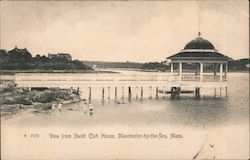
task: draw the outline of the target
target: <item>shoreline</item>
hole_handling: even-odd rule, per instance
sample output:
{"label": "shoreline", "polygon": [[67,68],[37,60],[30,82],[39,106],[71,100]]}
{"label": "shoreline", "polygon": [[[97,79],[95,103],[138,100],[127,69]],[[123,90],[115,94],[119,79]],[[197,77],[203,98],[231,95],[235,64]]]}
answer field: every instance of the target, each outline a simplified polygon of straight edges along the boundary
{"label": "shoreline", "polygon": [[[120,73],[117,71],[113,71],[114,68],[104,68],[107,69],[111,69],[109,70],[102,70],[98,71],[94,70],[0,70],[0,74],[5,75],[13,75],[17,73],[80,73],[78,74],[85,73],[90,73],[95,74],[102,73]],[[143,72],[164,72],[166,71],[154,70],[136,69],[132,70],[134,71]],[[229,70],[228,73],[249,73],[250,71],[248,70]],[[114,69],[118,69],[120,68],[116,68]],[[125,70],[127,69],[122,68]],[[130,69],[127,70],[130,71]],[[189,73],[189,71],[186,72]]]}
{"label": "shoreline", "polygon": [[0,70],[0,74],[8,75],[12,75],[18,73],[91,73],[95,74],[100,73],[118,73],[120,72],[110,71],[103,71],[87,70]]}

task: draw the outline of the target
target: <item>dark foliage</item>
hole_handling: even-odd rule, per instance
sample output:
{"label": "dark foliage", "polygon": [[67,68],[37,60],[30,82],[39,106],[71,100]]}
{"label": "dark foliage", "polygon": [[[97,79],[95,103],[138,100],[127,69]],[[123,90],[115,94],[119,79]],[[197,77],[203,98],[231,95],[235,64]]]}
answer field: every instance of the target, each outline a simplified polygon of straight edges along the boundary
{"label": "dark foliage", "polygon": [[8,51],[0,49],[0,70],[91,70],[91,68],[85,65],[79,61],[77,60],[72,61],[67,59],[68,58],[55,58],[51,59],[45,56],[42,56],[38,55],[32,58],[31,54],[25,49],[18,49],[16,48],[12,50],[7,52]]}
{"label": "dark foliage", "polygon": [[[241,60],[236,60],[228,61],[228,70],[235,71],[249,71],[249,67],[248,66],[250,63],[250,59],[239,59]],[[156,62],[152,62],[148,63],[145,63],[142,65],[142,69],[151,70],[162,70],[160,71],[170,70],[170,65],[166,65],[162,63]],[[185,63],[182,65],[183,69],[187,69],[194,70],[196,66],[194,65],[196,64],[187,64]],[[204,67],[205,70],[210,70],[212,71],[214,66],[212,65],[214,64],[208,64],[204,65]],[[178,64],[174,64],[174,69],[178,69]],[[216,70],[219,71],[219,64],[216,65]]]}
{"label": "dark foliage", "polygon": [[250,64],[250,59],[244,58],[246,59],[243,59],[231,61],[228,62],[228,66],[229,70],[242,70],[249,71],[249,67],[246,66]]}
{"label": "dark foliage", "polygon": [[156,62],[150,62],[148,63],[144,63],[142,67],[142,69],[151,70],[160,70],[164,71],[170,68],[169,66],[162,63]]}

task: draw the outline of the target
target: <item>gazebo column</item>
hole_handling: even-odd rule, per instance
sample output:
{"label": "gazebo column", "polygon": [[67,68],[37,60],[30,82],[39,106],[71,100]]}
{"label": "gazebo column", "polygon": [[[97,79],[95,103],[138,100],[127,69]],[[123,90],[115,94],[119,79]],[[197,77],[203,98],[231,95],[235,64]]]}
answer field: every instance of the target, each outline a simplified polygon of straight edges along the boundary
{"label": "gazebo column", "polygon": [[226,62],[225,67],[224,75],[226,80],[227,80],[227,76],[228,68],[228,64]]}
{"label": "gazebo column", "polygon": [[183,63],[179,62],[179,79],[181,82],[182,78],[182,64]]}
{"label": "gazebo column", "polygon": [[203,63],[200,63],[200,81],[203,81]]}
{"label": "gazebo column", "polygon": [[173,70],[174,72],[173,67],[173,63],[170,64],[171,68],[171,75],[173,75]]}
{"label": "gazebo column", "polygon": [[216,64],[214,64],[213,67],[214,76],[216,76]]}
{"label": "gazebo column", "polygon": [[198,69],[199,65],[197,62],[195,65],[195,75],[197,76],[199,71],[199,67]]}
{"label": "gazebo column", "polygon": [[220,81],[223,81],[223,64],[221,62],[220,67]]}

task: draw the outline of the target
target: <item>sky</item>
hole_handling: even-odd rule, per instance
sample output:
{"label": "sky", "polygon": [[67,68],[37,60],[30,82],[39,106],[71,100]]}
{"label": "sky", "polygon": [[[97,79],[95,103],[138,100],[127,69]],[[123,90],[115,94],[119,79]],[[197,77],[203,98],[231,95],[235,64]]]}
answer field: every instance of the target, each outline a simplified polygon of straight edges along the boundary
{"label": "sky", "polygon": [[34,56],[38,54],[43,55],[50,53],[70,53],[74,59],[98,61],[121,61],[142,62],[163,61],[167,57],[176,53],[183,49],[188,42],[196,38],[199,31],[201,32],[201,37],[210,41],[218,51],[234,59],[249,58],[249,5],[247,0],[199,1],[175,1],[170,1],[0,1],[0,10],[1,16],[0,27],[0,48],[10,50],[16,46],[19,48],[27,48],[30,53]]}

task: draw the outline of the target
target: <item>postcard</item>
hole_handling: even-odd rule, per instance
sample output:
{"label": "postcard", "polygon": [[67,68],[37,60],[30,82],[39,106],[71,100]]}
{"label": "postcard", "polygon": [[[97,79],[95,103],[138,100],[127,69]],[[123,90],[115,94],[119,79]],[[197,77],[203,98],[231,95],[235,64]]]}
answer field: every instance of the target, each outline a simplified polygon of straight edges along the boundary
{"label": "postcard", "polygon": [[249,159],[249,23],[249,1],[211,1],[207,0],[181,1],[176,0],[166,1],[23,1],[13,1],[1,0],[0,5],[0,41],[0,68],[1,144],[1,159],[5,160],[14,159],[29,159],[50,160],[66,159],[181,159]]}

